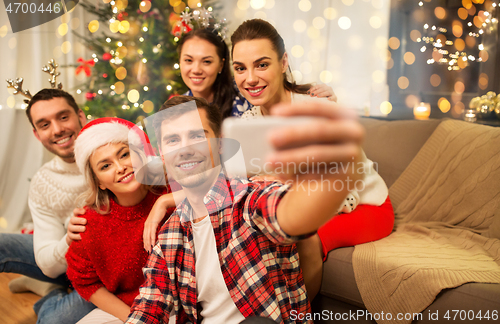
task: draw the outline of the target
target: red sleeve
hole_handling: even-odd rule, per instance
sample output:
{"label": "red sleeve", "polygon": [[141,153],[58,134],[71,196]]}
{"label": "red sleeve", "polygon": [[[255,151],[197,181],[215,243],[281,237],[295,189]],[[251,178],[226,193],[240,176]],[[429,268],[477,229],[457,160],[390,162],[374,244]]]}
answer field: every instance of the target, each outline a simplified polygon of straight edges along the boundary
{"label": "red sleeve", "polygon": [[[89,301],[90,298],[99,288],[104,286],[97,274],[93,262],[89,259],[87,246],[88,242],[83,236],[81,241],[73,241],[70,246],[66,255],[66,258],[68,266],[66,273],[73,286],[77,291],[85,300]],[[87,223],[87,231],[89,228],[90,223]]]}

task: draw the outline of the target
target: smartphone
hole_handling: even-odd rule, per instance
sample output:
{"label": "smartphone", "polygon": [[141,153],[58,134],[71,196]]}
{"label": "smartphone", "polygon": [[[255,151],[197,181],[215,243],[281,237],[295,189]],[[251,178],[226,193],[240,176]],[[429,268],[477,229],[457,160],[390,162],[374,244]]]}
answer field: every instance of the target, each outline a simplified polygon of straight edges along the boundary
{"label": "smartphone", "polygon": [[222,147],[222,160],[229,176],[236,177],[241,177],[262,174],[272,174],[273,170],[267,161],[268,155],[274,151],[274,149],[268,140],[268,135],[270,131],[281,127],[303,125],[313,121],[318,118],[308,117],[274,117],[270,116],[256,119],[243,119],[234,117],[226,118],[222,125],[222,134],[223,138]]}

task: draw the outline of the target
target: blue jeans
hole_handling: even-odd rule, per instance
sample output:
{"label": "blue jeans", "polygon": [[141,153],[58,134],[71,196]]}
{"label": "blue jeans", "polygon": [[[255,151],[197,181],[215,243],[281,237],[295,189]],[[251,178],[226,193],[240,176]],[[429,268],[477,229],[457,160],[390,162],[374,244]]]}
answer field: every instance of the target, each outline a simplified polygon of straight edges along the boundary
{"label": "blue jeans", "polygon": [[69,281],[64,273],[55,279],[45,276],[37,265],[35,260],[33,242],[33,235],[23,234],[2,234],[0,236],[0,272],[4,272],[21,274],[38,280],[59,284],[65,286],[69,286]]}
{"label": "blue jeans", "polygon": [[74,324],[81,319],[96,307],[96,306],[82,298],[75,290],[70,293],[65,289],[55,289],[46,296],[40,299],[33,307],[34,310],[38,317],[37,324]]}
{"label": "blue jeans", "polygon": [[[21,274],[39,280],[53,283],[68,287],[70,283],[65,273],[56,278],[52,278],[45,276],[36,263],[34,255],[33,240],[33,235],[23,234],[2,234],[0,236],[0,272],[8,272]],[[71,324],[75,323],[89,313],[95,306],[91,303],[86,301],[75,291],[68,293],[66,289],[55,289],[46,296],[41,298],[33,307],[38,317],[37,324],[53,324],[51,323]]]}

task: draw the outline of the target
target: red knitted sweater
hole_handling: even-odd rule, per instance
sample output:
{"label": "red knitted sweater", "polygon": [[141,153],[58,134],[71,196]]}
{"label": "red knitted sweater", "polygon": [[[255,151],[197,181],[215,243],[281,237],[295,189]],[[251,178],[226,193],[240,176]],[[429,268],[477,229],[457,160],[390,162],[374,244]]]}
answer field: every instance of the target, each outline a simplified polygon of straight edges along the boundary
{"label": "red knitted sweater", "polygon": [[[144,281],[142,268],[146,263],[148,255],[143,246],[143,236],[144,224],[158,196],[150,192],[145,197],[137,206],[125,207],[118,204],[110,198],[110,214],[101,215],[93,210],[88,209],[83,217],[87,219],[86,231],[81,233],[82,241],[73,241],[66,255],[68,267],[66,272],[74,287],[81,296],[87,300],[102,286],[106,288],[129,306],[131,306],[135,297],[139,292],[139,287]],[[174,210],[170,208],[167,213],[168,217]]]}

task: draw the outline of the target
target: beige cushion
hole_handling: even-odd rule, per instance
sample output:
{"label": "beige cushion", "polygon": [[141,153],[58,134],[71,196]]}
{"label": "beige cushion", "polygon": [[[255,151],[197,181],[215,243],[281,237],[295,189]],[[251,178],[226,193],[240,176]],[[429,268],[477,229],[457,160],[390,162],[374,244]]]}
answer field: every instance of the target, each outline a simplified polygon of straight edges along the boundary
{"label": "beige cushion", "polygon": [[368,158],[374,162],[378,172],[386,182],[387,186],[390,187],[410,163],[441,121],[437,119],[432,119],[423,121],[419,120],[410,120],[390,121],[380,120],[369,118],[361,118],[360,122],[365,127],[366,131],[365,141],[363,147]]}

